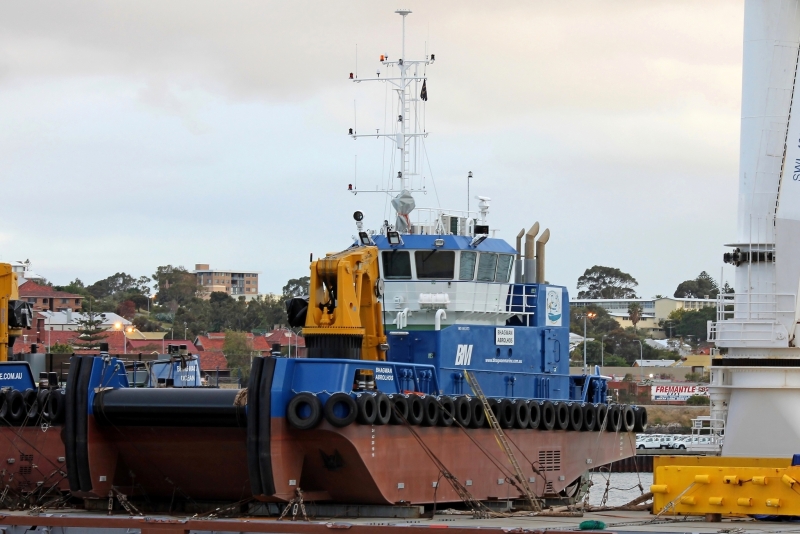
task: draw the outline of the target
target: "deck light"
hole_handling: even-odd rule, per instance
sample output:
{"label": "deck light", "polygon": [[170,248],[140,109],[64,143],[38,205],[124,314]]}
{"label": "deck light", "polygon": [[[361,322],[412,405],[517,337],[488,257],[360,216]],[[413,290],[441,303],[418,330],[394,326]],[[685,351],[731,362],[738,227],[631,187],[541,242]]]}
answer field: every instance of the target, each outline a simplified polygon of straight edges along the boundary
{"label": "deck light", "polygon": [[354,74],[351,72],[349,75],[349,79],[354,79]]}
{"label": "deck light", "polygon": [[390,230],[387,233],[387,237],[388,243],[392,246],[402,245],[403,243],[402,239],[398,231]]}
{"label": "deck light", "polygon": [[371,238],[368,233],[364,231],[361,231],[357,234],[359,235],[359,239],[362,245],[365,246],[369,246],[374,244]]}
{"label": "deck light", "polygon": [[381,62],[385,61],[385,56],[383,55],[380,56],[380,60]]}
{"label": "deck light", "polygon": [[438,238],[434,241],[434,245],[437,247],[441,247],[444,246],[444,239],[440,238]]}
{"label": "deck light", "polygon": [[363,220],[363,213],[360,211],[355,211],[353,215],[354,220],[357,222],[359,222]]}
{"label": "deck light", "polygon": [[349,135],[353,135],[354,131],[353,133],[353,128],[349,128]]}
{"label": "deck light", "polygon": [[485,240],[488,236],[487,234],[479,234],[474,237],[469,246],[476,247]]}

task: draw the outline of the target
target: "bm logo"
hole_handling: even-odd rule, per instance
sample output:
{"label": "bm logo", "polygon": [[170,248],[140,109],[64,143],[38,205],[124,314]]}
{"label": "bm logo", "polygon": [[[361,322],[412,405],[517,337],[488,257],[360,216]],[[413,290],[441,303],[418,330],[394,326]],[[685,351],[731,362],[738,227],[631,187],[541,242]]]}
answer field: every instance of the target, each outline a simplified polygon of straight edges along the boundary
{"label": "bm logo", "polygon": [[473,349],[473,345],[459,344],[457,347],[457,352],[455,361],[455,365],[463,365],[467,366],[470,365]]}

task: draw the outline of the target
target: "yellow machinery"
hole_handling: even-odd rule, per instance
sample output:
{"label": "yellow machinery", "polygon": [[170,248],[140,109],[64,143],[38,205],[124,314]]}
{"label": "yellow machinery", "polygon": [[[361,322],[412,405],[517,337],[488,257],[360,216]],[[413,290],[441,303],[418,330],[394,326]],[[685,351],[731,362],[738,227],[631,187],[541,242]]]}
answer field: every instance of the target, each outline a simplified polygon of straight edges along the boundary
{"label": "yellow machinery", "polygon": [[379,274],[377,246],[368,245],[351,248],[341,252],[329,255],[312,263],[311,268],[308,309],[303,330],[309,357],[385,360],[385,352],[388,348],[382,320],[382,309],[380,301],[383,291],[383,284]]}
{"label": "yellow machinery", "polygon": [[10,264],[0,263],[0,361],[8,361],[15,339],[22,335],[23,329],[30,326],[32,315],[30,305],[19,300],[17,280],[17,275],[13,272]]}
{"label": "yellow machinery", "polygon": [[660,515],[787,515],[800,516],[800,466],[791,466],[791,459],[780,458],[704,457],[688,456],[654,457],[654,484],[650,487],[653,494],[653,513]]}

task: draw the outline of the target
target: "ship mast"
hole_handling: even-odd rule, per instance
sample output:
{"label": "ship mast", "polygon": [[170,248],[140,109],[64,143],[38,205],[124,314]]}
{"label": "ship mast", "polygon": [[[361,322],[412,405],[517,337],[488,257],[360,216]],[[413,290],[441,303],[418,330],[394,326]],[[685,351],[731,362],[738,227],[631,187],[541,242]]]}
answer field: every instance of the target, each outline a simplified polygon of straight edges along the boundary
{"label": "ship mast", "polygon": [[406,17],[411,13],[411,9],[399,9],[394,12],[402,16],[402,42],[400,59],[391,62],[386,54],[380,56],[381,65],[388,68],[397,67],[400,75],[393,77],[387,76],[381,77],[381,70],[377,71],[375,78],[359,78],[351,73],[349,78],[356,83],[367,81],[377,81],[391,84],[397,95],[398,105],[396,117],[397,126],[392,132],[360,134],[353,128],[348,132],[353,139],[365,137],[387,138],[394,143],[399,152],[400,164],[396,179],[396,186],[389,185],[386,189],[364,190],[350,189],[354,194],[360,192],[381,192],[395,195],[393,205],[398,213],[398,230],[405,231],[408,226],[408,215],[414,207],[412,192],[425,192],[424,186],[420,184],[415,188],[411,178],[419,175],[419,144],[422,138],[427,137],[428,131],[420,131],[419,113],[422,99],[426,101],[426,97],[421,97],[421,88],[426,88],[424,75],[420,77],[420,66],[425,67],[434,62],[436,56],[432,54],[420,60],[407,59],[405,48],[405,31]]}

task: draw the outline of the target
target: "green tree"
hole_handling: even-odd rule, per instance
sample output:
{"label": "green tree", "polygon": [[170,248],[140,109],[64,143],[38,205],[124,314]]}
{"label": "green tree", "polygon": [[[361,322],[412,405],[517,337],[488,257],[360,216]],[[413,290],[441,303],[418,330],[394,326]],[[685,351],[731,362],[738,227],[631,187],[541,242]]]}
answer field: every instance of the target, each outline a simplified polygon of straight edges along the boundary
{"label": "green tree", "polygon": [[77,325],[76,331],[78,334],[78,341],[75,342],[75,348],[81,350],[99,350],[100,344],[107,336],[102,325],[105,319],[105,315],[96,313],[92,311],[88,311],[83,314],[81,318],[76,321]]}
{"label": "green tree", "polygon": [[578,299],[622,299],[635,298],[636,294],[633,288],[637,286],[638,282],[630,274],[623,272],[617,268],[598,266],[596,265],[591,268],[586,270],[583,275],[579,277],[577,285],[578,290],[583,289],[578,294]]}
{"label": "green tree", "polygon": [[702,395],[692,395],[686,400],[686,405],[693,406],[704,406],[710,404],[710,397]]}
{"label": "green tree", "polygon": [[71,354],[74,352],[73,348],[69,344],[56,342],[50,346],[50,354]]}
{"label": "green tree", "polygon": [[223,352],[228,362],[229,368],[234,369],[240,369],[244,380],[246,380],[249,375],[252,360],[257,354],[253,349],[252,343],[248,339],[246,333],[229,330],[225,332],[225,339],[223,345]]}
{"label": "green tree", "polygon": [[693,280],[687,280],[679,284],[674,294],[674,298],[716,298],[719,292],[717,283],[707,272],[703,271]]}
{"label": "green tree", "polygon": [[716,307],[711,306],[695,310],[677,309],[670,313],[667,320],[672,321],[672,332],[678,337],[690,337],[698,342],[707,341],[707,322],[716,320]]}
{"label": "green tree", "polygon": [[54,290],[61,291],[81,295],[85,297],[90,295],[83,282],[78,278],[77,278],[65,286],[54,286]]}
{"label": "green tree", "polygon": [[158,302],[162,304],[174,303],[179,306],[185,304],[198,294],[198,287],[195,274],[191,273],[181,266],[174,267],[170,265],[165,266],[159,266],[152,278],[156,282],[158,291],[157,298]]}
{"label": "green tree", "polygon": [[636,332],[636,326],[640,320],[642,315],[642,307],[640,303],[636,302],[629,303],[628,310],[629,318],[633,326]]}
{"label": "green tree", "polygon": [[296,279],[290,279],[282,289],[281,303],[285,305],[288,300],[294,297],[301,296],[309,294],[310,276],[304,276]]}
{"label": "green tree", "polygon": [[160,332],[164,330],[159,322],[150,320],[145,316],[139,315],[133,318],[132,323],[136,329],[142,332]]}

